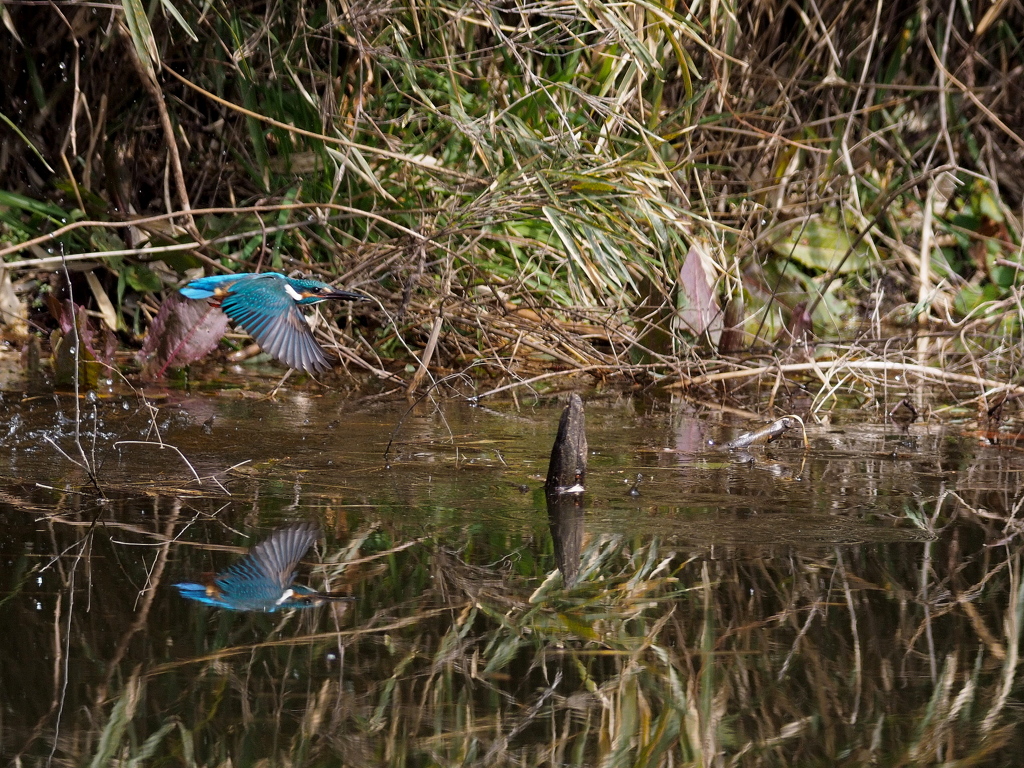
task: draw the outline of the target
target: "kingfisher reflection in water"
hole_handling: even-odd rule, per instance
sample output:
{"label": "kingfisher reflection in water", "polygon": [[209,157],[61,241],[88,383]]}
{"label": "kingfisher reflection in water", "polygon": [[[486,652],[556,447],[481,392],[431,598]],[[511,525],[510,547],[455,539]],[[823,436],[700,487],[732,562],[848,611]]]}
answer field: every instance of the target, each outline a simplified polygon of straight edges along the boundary
{"label": "kingfisher reflection in water", "polygon": [[267,539],[253,547],[241,560],[204,583],[186,582],[174,584],[183,597],[209,605],[236,611],[255,611],[272,612],[283,609],[313,607],[331,601],[351,600],[349,596],[315,591],[307,587],[294,583],[299,562],[316,540],[317,532],[313,525],[305,523],[275,530]]}

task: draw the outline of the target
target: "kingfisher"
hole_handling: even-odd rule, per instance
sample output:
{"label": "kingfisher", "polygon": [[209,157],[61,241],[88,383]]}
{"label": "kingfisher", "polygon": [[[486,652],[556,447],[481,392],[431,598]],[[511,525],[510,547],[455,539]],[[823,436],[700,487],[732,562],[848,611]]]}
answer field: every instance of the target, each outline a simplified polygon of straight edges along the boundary
{"label": "kingfisher", "polygon": [[294,582],[298,564],[317,538],[316,528],[312,524],[304,523],[275,530],[267,539],[256,545],[239,561],[205,583],[185,582],[173,584],[183,597],[228,610],[273,612],[284,609],[314,607],[329,601],[341,601],[353,599],[347,595],[319,592]]}
{"label": "kingfisher", "polygon": [[188,299],[209,299],[214,306],[220,307],[234,323],[250,334],[264,351],[291,368],[313,373],[329,370],[331,362],[317,342],[299,307],[314,304],[331,299],[356,301],[369,300],[365,295],[335,288],[321,281],[291,278],[277,272],[265,272],[210,276],[191,281],[179,290]]}

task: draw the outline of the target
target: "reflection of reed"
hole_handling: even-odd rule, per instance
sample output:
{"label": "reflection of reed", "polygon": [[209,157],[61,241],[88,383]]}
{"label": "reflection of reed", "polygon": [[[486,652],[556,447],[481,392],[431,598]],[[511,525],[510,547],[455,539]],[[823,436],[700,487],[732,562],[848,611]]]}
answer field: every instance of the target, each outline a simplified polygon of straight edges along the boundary
{"label": "reflection of reed", "polygon": [[[199,611],[169,613],[178,603],[152,601],[143,630],[137,629],[136,594],[110,592],[127,572],[145,573],[154,561],[152,548],[141,570],[131,571],[131,548],[95,535],[88,561],[93,597],[70,605],[65,597],[45,603],[45,611],[17,613],[17,634],[5,623],[5,644],[23,655],[3,658],[4,756],[21,747],[34,722],[44,725],[22,758],[42,759],[56,745],[55,765],[86,765],[98,757],[172,759],[185,764],[218,765],[227,754],[287,764],[674,765],[1010,763],[1024,746],[1014,711],[1024,585],[1014,493],[997,494],[993,480],[978,473],[963,483],[961,495],[910,511],[939,533],[935,541],[763,548],[685,549],[663,537],[593,535],[579,553],[575,587],[550,577],[551,555],[502,531],[467,535],[459,549],[423,541],[387,547],[360,531],[366,568],[352,584],[358,598],[351,613],[223,618]],[[55,713],[44,719],[16,698],[40,680],[50,680],[64,711],[55,737]],[[52,550],[63,551],[80,533],[70,526],[53,530]],[[350,578],[342,557],[328,566],[334,578]],[[59,654],[44,652],[60,630]],[[80,566],[74,587],[81,589],[88,571]]]}
{"label": "reflection of reed", "polygon": [[[560,592],[539,590],[528,602],[494,594],[498,589],[515,590],[498,573],[463,563],[450,552],[435,550],[432,571],[445,577],[425,598],[446,600],[452,612],[414,609],[404,630],[365,627],[347,650],[355,696],[326,679],[314,686],[290,752],[277,757],[294,759],[317,752],[361,755],[368,761],[396,754],[446,763],[485,753],[494,764],[554,762],[611,763],[645,754],[649,764],[722,763],[728,753],[740,764],[757,764],[773,754],[802,755],[821,762],[833,749],[872,734],[883,721],[889,737],[874,749],[883,763],[892,750],[917,750],[926,761],[939,758],[944,734],[956,723],[972,687],[970,663],[957,664],[957,652],[948,646],[941,676],[926,686],[928,658],[892,644],[890,630],[907,642],[918,634],[924,606],[908,612],[884,590],[849,572],[835,553],[811,559],[685,560],[655,542],[634,548],[625,540],[603,539],[585,553],[580,587],[588,596],[571,601]],[[909,720],[891,698],[911,686],[919,715]],[[854,557],[863,567],[883,573],[888,565],[869,550]],[[268,647],[251,650],[262,664],[285,658]],[[1001,674],[988,674],[986,691],[997,692]],[[941,713],[932,712],[934,694],[943,700]],[[292,659],[306,639],[289,646]],[[871,761],[870,738],[861,756]]]}

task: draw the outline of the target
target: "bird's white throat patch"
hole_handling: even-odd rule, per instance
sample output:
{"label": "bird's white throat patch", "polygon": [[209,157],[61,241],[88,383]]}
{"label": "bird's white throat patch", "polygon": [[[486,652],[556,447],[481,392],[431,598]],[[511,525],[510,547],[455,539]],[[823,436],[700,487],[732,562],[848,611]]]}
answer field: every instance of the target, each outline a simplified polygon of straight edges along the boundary
{"label": "bird's white throat patch", "polygon": [[302,300],[306,297],[299,293],[292,287],[290,283],[285,282],[285,288],[286,292],[293,300],[297,302]]}

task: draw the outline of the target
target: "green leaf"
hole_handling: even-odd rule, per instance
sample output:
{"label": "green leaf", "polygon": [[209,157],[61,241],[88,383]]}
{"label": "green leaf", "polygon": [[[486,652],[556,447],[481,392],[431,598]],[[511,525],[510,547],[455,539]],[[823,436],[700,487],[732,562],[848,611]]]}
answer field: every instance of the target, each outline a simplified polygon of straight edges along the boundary
{"label": "green leaf", "polygon": [[982,287],[970,284],[964,286],[954,300],[954,306],[959,316],[965,316],[975,310],[984,303],[995,301],[999,298],[1000,292],[999,287],[989,283]]}
{"label": "green leaf", "polygon": [[1003,212],[998,200],[987,187],[984,191],[979,194],[976,206],[977,210],[983,215],[996,222],[1004,222],[1004,217]]}
{"label": "green leaf", "polygon": [[152,82],[156,83],[156,73],[154,65],[159,65],[159,54],[149,21],[141,0],[122,0],[122,6],[125,13],[125,19],[130,31],[134,46],[142,65]]}
{"label": "green leaf", "polygon": [[595,631],[591,625],[584,622],[578,618],[565,613],[561,613],[557,615],[562,622],[566,630],[576,635],[581,638],[597,642],[601,639],[599,633]]}
{"label": "green leaf", "polygon": [[127,283],[133,290],[140,292],[155,292],[163,289],[163,283],[157,274],[144,265],[129,265],[124,270],[124,276]]}
{"label": "green leaf", "polygon": [[860,271],[869,266],[869,252],[863,240],[840,267],[840,261],[849,250],[851,241],[848,228],[840,223],[826,220],[818,215],[810,219],[792,222],[788,232],[774,242],[772,248],[779,255],[793,260],[808,268],[824,272],[838,267],[837,274],[847,274]]}
{"label": "green leaf", "polygon": [[67,215],[65,211],[56,205],[24,196],[16,193],[0,190],[0,205],[59,220],[64,219]]}
{"label": "green leaf", "polygon": [[114,757],[120,749],[125,733],[135,713],[141,688],[137,677],[133,677],[128,683],[112,709],[108,720],[99,735],[99,741],[90,768],[101,768],[114,762]]}
{"label": "green leaf", "polygon": [[[32,142],[28,138],[6,115],[0,112],[0,120],[7,124],[38,158],[51,174],[56,173]],[[6,5],[3,8],[5,19],[6,21]]]}
{"label": "green leaf", "polygon": [[119,251],[125,249],[126,245],[116,231],[101,229],[96,228],[89,235],[89,241],[95,250],[100,251]]}
{"label": "green leaf", "polygon": [[191,28],[170,0],[161,0],[164,10],[172,16],[194,42],[198,42],[198,38]]}

